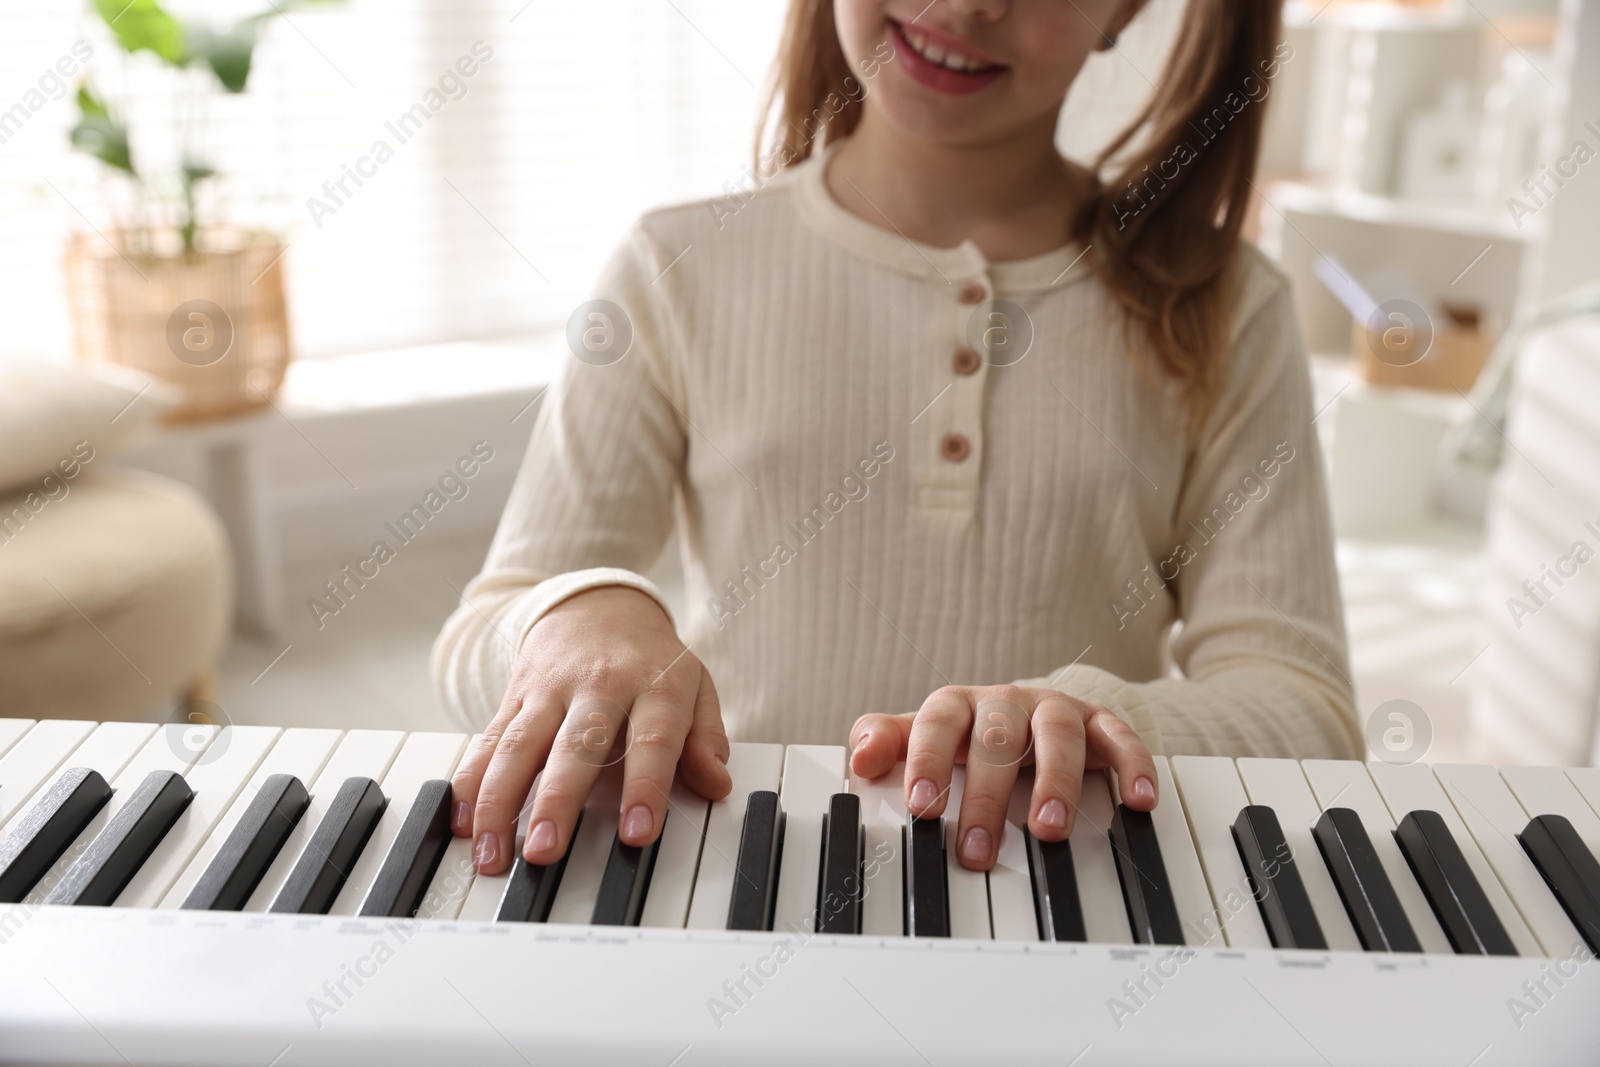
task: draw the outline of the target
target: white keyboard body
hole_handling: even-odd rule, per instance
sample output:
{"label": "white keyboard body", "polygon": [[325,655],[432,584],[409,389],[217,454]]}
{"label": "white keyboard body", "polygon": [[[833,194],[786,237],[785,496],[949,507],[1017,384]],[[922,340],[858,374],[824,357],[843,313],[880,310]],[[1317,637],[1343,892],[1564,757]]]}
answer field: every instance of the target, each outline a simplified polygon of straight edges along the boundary
{"label": "white keyboard body", "polygon": [[[781,790],[791,823],[778,895],[780,913],[818,872],[805,819],[832,784],[861,795],[868,850],[892,837],[900,782],[857,783],[844,776],[841,749],[736,745],[734,798],[715,806],[674,794],[679,839],[659,857],[649,899],[671,903],[637,928],[491,921],[499,885],[473,878],[463,840],[447,848],[419,919],[356,918],[354,903],[377,864],[363,855],[329,916],[269,914],[255,896],[242,912],[179,911],[178,905],[273,763],[297,766],[315,801],[348,772],[379,779],[392,802],[372,840],[389,839],[422,779],[448,777],[467,737],[234,728],[228,757],[185,761],[164,729],[0,720],[0,840],[66,768],[94,763],[121,796],[139,775],[176,759],[196,797],[114,906],[0,905],[0,1063],[157,1065],[464,1064],[979,1064],[1536,1064],[1600,1064],[1600,969],[1520,851],[1506,848],[1497,825],[1554,804],[1587,835],[1599,828],[1600,772],[1467,768],[1385,768],[1343,763],[1185,758],[1161,761],[1164,816],[1156,821],[1169,874],[1209,915],[1185,914],[1194,947],[1134,945],[1094,857],[1095,838],[1073,831],[1088,943],[1040,942],[1009,843],[988,879],[951,870],[951,904],[981,936],[908,939],[892,928],[898,881],[869,882],[863,935],[816,935],[794,920],[766,932],[726,932],[726,885],[716,877],[742,787]],[[1422,953],[1278,950],[1263,940],[1254,902],[1230,907],[1229,856],[1212,815],[1240,799],[1275,805],[1333,944],[1340,913],[1328,907],[1298,825],[1334,800],[1361,812],[1381,844],[1384,820],[1419,796],[1440,800],[1522,955],[1494,957],[1441,952],[1413,885],[1401,895],[1428,950]],[[595,883],[572,868],[559,893]],[[101,827],[90,824],[74,853]]]}

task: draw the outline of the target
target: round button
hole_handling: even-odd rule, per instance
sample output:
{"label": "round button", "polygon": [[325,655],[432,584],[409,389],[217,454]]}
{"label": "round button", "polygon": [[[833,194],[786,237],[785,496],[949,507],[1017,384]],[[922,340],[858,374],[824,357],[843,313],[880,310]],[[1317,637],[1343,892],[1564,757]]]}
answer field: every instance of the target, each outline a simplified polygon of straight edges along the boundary
{"label": "round button", "polygon": [[959,299],[962,304],[974,305],[983,301],[986,297],[986,291],[982,285],[975,283],[971,283],[960,289]]}
{"label": "round button", "polygon": [[949,433],[941,440],[940,447],[941,455],[948,461],[954,463],[962,462],[968,455],[970,451],[970,442],[965,435],[958,433]]}
{"label": "round button", "polygon": [[981,360],[975,351],[970,348],[964,347],[956,351],[953,361],[953,370],[959,375],[967,376],[975,373],[981,365]]}

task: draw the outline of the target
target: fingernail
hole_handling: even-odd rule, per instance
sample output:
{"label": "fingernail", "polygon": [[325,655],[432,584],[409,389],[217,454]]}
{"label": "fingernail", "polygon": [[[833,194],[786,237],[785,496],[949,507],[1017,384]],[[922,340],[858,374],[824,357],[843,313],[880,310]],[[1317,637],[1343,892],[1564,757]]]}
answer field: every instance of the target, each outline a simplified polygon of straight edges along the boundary
{"label": "fingernail", "polygon": [[556,847],[556,825],[553,819],[541,819],[533,826],[533,833],[528,835],[528,847],[537,853]]}
{"label": "fingernail", "polygon": [[933,781],[926,778],[921,778],[914,783],[909,798],[910,806],[917,812],[922,812],[935,802],[938,791]]}
{"label": "fingernail", "polygon": [[454,830],[458,835],[464,835],[471,830],[471,807],[464,801],[455,803],[453,816]]}
{"label": "fingernail", "polygon": [[624,821],[622,833],[624,837],[636,839],[648,836],[653,826],[653,816],[649,808],[644,805],[634,805],[627,813]]}
{"label": "fingernail", "polygon": [[1038,816],[1038,820],[1041,826],[1057,829],[1065,828],[1066,822],[1066,809],[1064,803],[1058,799],[1050,799],[1041,808]]}
{"label": "fingernail", "polygon": [[986,829],[979,827],[973,827],[968,830],[961,844],[961,854],[963,859],[973,863],[982,863],[987,861],[990,855],[992,844],[991,836]]}
{"label": "fingernail", "polygon": [[1133,784],[1132,791],[1136,798],[1154,804],[1156,797],[1155,786],[1148,777],[1141,776],[1137,778]]}
{"label": "fingernail", "polygon": [[493,833],[485,832],[477,838],[474,850],[474,861],[477,867],[481,870],[493,864],[496,860],[499,851],[497,839]]}

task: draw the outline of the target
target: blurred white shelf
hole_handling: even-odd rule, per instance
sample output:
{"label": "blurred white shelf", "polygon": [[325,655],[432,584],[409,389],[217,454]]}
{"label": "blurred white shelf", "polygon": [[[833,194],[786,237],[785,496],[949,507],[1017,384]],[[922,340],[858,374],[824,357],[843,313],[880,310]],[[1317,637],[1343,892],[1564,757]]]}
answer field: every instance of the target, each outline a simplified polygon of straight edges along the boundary
{"label": "blurred white shelf", "polygon": [[1540,232],[1537,217],[1519,230],[1503,211],[1487,211],[1465,204],[1452,204],[1377,195],[1348,190],[1322,188],[1297,181],[1281,180],[1266,185],[1264,195],[1278,210],[1339,217],[1368,224],[1443,232],[1460,235],[1478,235],[1510,242],[1526,242]]}
{"label": "blurred white shelf", "polygon": [[1410,5],[1383,2],[1353,3],[1310,0],[1294,0],[1284,8],[1283,21],[1286,28],[1327,27],[1387,31],[1423,31],[1439,29],[1456,30],[1473,21],[1480,21],[1477,16],[1459,4],[1442,3],[1434,6]]}

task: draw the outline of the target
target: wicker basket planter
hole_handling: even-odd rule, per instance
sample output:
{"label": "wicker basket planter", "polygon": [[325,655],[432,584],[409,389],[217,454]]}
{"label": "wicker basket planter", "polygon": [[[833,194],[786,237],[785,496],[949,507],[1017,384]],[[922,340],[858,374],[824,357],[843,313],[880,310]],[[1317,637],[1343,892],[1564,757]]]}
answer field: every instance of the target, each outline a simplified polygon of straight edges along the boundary
{"label": "wicker basket planter", "polygon": [[175,384],[185,399],[166,416],[171,421],[193,421],[237,414],[269,404],[281,385],[291,355],[281,264],[283,244],[269,235],[231,231],[211,231],[199,249],[186,253],[179,247],[133,247],[121,234],[78,233],[70,240],[64,262],[79,359],[128,366]]}

